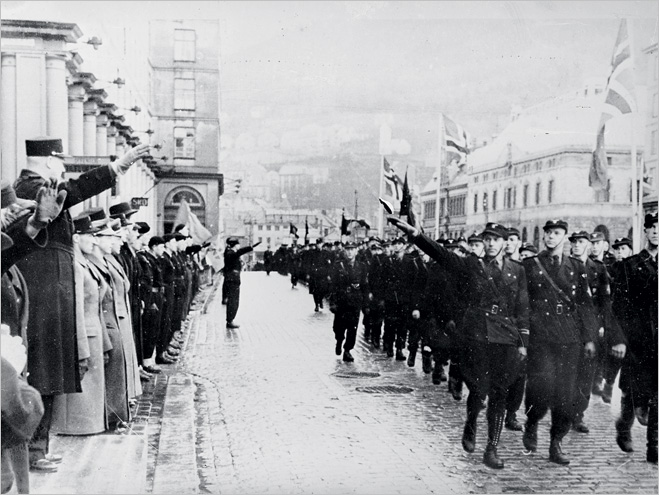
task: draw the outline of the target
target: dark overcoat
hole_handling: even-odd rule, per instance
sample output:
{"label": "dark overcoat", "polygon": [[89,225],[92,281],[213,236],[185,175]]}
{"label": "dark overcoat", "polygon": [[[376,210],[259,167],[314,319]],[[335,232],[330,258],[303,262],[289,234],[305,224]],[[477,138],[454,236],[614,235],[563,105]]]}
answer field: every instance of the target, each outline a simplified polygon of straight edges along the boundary
{"label": "dark overcoat", "polygon": [[[25,254],[17,264],[26,281],[30,298],[28,329],[28,382],[43,395],[81,392],[78,359],[74,291],[73,222],[67,209],[114,186],[115,178],[109,167],[101,166],[63,183],[60,187],[68,192],[62,211],[47,228],[48,244],[44,247]],[[35,200],[39,190],[46,182],[44,178],[28,170],[22,170],[14,185],[17,197]]]}

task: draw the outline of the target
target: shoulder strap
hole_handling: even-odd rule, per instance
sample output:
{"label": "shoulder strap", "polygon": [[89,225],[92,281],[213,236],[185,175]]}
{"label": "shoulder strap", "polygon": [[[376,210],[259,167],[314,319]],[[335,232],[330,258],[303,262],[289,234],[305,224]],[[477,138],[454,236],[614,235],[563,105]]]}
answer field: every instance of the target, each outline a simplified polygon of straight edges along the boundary
{"label": "shoulder strap", "polygon": [[571,304],[572,302],[570,298],[563,292],[549,275],[548,271],[542,264],[539,260],[537,256],[532,258],[534,261],[541,270],[541,273],[544,277],[550,284],[552,287],[566,303]]}
{"label": "shoulder strap", "polygon": [[482,258],[478,257],[477,259],[481,266],[488,281],[491,288],[496,295],[499,300],[500,298],[500,292],[493,279],[489,274],[486,269],[485,264]]}

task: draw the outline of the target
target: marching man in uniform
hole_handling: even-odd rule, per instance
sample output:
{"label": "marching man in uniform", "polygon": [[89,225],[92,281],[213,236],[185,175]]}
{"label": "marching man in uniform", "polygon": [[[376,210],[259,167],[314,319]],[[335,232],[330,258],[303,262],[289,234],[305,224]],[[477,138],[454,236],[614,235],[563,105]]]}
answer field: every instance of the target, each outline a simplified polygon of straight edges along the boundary
{"label": "marching man in uniform", "polygon": [[483,459],[484,464],[493,469],[502,469],[505,463],[498,456],[497,448],[504,421],[507,391],[510,385],[518,376],[520,362],[525,359],[529,324],[528,316],[529,310],[525,272],[522,266],[504,256],[504,245],[508,230],[500,224],[488,223],[482,233],[485,249],[484,259],[472,254],[465,257],[460,257],[426,236],[410,225],[390,215],[387,219],[410,237],[411,241],[432,258],[451,275],[459,286],[468,306],[460,326],[465,338],[465,346],[460,362],[461,370],[470,392],[467,402],[467,418],[462,439],[463,448],[468,452],[474,452],[478,414],[487,397],[488,440]]}

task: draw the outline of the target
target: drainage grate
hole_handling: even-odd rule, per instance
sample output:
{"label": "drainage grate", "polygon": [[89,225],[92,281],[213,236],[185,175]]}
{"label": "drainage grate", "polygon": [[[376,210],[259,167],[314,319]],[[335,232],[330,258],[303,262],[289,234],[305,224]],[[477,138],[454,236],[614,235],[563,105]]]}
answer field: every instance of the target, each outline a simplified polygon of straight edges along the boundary
{"label": "drainage grate", "polygon": [[333,376],[344,378],[372,378],[379,377],[381,373],[373,372],[358,372],[345,371],[333,373]]}
{"label": "drainage grate", "polygon": [[414,390],[412,388],[401,386],[370,386],[366,387],[357,387],[356,390],[362,392],[376,394],[401,394],[410,393]]}

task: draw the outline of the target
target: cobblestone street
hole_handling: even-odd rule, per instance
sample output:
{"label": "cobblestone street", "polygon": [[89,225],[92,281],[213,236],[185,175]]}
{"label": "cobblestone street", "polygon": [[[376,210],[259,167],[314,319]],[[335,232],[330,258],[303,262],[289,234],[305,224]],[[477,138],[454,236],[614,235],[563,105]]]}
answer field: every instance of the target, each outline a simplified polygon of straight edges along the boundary
{"label": "cobblestone street", "polygon": [[[204,307],[190,321],[183,357],[178,365],[166,367],[169,378],[158,449],[153,448],[159,437],[149,436],[150,486],[153,493],[373,493],[657,493],[657,467],[645,463],[645,429],[636,424],[633,431],[636,452],[627,455],[616,447],[614,425],[620,395],[614,395],[612,407],[595,397],[585,417],[591,434],[569,433],[562,446],[571,458],[571,464],[565,468],[548,462],[549,417],[540,424],[538,453],[524,456],[520,433],[503,430],[500,453],[507,467],[497,472],[481,464],[487,429],[482,413],[475,453],[465,454],[460,443],[466,402],[455,402],[444,384],[434,385],[421,369],[420,357],[414,369],[363,343],[361,324],[354,363],[344,363],[334,352],[331,313],[326,309],[319,313],[313,312],[313,301],[304,285],[292,290],[288,279],[274,273],[244,272],[238,321],[240,329],[226,330],[219,291],[210,290]],[[360,387],[389,386],[378,393],[365,393]],[[350,372],[363,372],[362,376],[350,376]]]}

